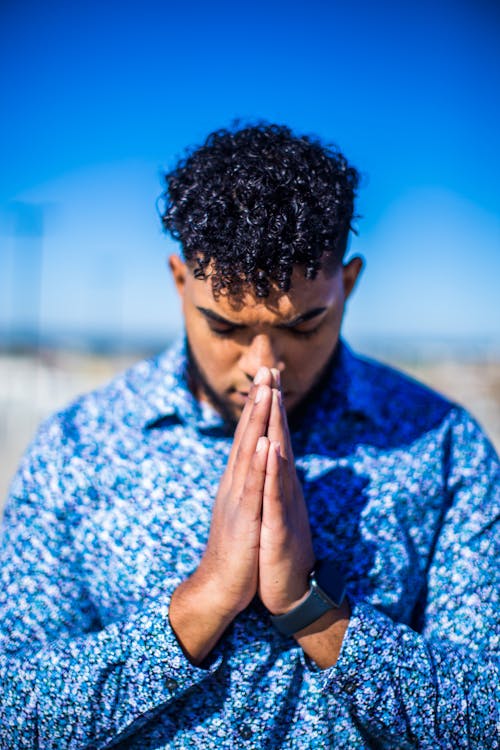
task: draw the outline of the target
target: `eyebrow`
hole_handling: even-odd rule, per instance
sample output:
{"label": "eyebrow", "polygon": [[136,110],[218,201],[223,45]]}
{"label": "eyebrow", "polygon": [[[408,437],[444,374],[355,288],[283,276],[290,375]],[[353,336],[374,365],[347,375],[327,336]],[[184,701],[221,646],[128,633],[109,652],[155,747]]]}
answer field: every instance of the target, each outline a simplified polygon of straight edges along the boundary
{"label": "eyebrow", "polygon": [[326,311],[328,307],[318,307],[305,312],[288,321],[282,323],[277,326],[279,328],[291,328],[318,316]]}
{"label": "eyebrow", "polygon": [[[327,311],[327,307],[318,307],[305,312],[295,317],[288,321],[281,323],[276,326],[277,328],[286,329],[292,328],[302,323],[312,319]],[[240,329],[247,327],[246,325],[229,320],[220,315],[214,311],[197,305],[197,308],[205,317],[218,323]]]}

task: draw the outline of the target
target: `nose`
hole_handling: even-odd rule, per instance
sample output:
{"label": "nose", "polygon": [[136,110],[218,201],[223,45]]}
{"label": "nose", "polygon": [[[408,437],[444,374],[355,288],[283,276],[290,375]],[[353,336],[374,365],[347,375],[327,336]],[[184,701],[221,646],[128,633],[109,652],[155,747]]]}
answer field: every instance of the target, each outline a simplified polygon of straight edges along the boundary
{"label": "nose", "polygon": [[249,379],[253,379],[261,366],[272,368],[276,368],[281,372],[286,368],[275,343],[270,335],[262,333],[254,336],[249,344],[243,351],[240,358],[239,365]]}

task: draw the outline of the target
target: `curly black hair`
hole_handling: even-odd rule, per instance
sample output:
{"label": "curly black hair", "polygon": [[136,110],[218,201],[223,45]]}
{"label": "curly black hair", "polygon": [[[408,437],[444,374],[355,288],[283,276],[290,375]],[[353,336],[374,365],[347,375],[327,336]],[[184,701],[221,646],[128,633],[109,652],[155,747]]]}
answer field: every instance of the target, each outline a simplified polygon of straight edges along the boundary
{"label": "curly black hair", "polygon": [[322,265],[324,252],[338,265],[342,262],[353,217],[355,193],[359,179],[358,173],[336,147],[322,144],[318,139],[308,136],[295,136],[287,126],[261,123],[240,128],[236,122],[231,129],[221,129],[210,134],[203,145],[190,151],[165,177],[166,189],[162,197],[166,202],[161,217],[164,229],[181,242],[184,257],[196,277],[204,279],[210,273],[214,295],[225,294],[237,300],[250,284],[257,297],[268,297],[272,285],[284,292],[289,290],[294,266],[303,267],[305,278],[314,279]]}

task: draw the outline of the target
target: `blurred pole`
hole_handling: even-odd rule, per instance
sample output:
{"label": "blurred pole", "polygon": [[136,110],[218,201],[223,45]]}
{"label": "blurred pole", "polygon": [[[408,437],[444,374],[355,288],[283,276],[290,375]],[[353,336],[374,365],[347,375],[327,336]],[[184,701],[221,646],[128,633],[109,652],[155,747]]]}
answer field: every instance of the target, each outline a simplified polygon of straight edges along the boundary
{"label": "blurred pole", "polygon": [[45,205],[23,202],[12,202],[9,206],[9,212],[11,216],[14,241],[14,253],[12,271],[11,345],[30,349],[39,352],[41,344],[41,312],[44,220]]}

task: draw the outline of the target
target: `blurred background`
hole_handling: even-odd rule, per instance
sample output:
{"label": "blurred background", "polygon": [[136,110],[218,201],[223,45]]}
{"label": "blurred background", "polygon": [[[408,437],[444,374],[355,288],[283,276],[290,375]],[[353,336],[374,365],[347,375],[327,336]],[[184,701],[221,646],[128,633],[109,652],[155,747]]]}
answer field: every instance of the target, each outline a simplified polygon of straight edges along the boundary
{"label": "blurred background", "polygon": [[363,254],[367,266],[347,313],[344,335],[355,349],[399,366],[467,406],[500,447],[500,153],[498,138],[500,99],[500,7],[489,0],[424,0],[417,4],[325,1],[229,3],[88,0],[84,2],[1,0],[0,17],[0,508],[17,461],[41,418],[81,392],[99,384],[136,359],[164,348],[181,331],[181,321],[165,258],[178,248],[162,234],[156,204],[162,189],[162,172],[172,167],[186,147],[200,143],[211,130],[228,125],[234,119],[276,121],[337,144],[364,176],[358,203],[358,237],[353,237],[349,252]]}

